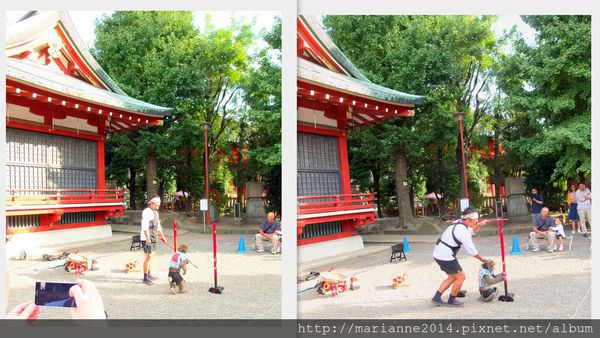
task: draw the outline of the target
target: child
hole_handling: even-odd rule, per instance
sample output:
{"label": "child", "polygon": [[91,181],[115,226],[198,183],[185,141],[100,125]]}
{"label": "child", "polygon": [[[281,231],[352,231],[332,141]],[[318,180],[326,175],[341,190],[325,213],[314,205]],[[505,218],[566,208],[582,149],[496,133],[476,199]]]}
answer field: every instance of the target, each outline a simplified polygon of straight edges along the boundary
{"label": "child", "polygon": [[180,270],[183,270],[183,274],[185,275],[187,271],[187,263],[189,263],[186,254],[188,249],[187,245],[180,245],[177,252],[173,254],[173,255],[169,264],[169,272],[168,277],[170,289],[171,292],[174,296],[177,292],[174,286],[178,286],[179,290],[179,293],[184,293],[185,282],[183,278],[180,273]]}
{"label": "child", "polygon": [[499,283],[505,280],[505,278],[502,274],[494,275],[493,271],[494,267],[494,261],[488,261],[483,263],[479,273],[479,289],[482,301],[488,302],[492,301],[495,297],[497,293],[497,287],[491,287],[491,285]]}
{"label": "child", "polygon": [[[555,226],[550,228],[553,232],[554,231],[555,238],[559,240],[560,244],[559,249],[558,247],[559,252],[564,250],[564,241],[566,237],[563,226],[561,218],[555,218]],[[556,244],[554,249],[556,250]]]}

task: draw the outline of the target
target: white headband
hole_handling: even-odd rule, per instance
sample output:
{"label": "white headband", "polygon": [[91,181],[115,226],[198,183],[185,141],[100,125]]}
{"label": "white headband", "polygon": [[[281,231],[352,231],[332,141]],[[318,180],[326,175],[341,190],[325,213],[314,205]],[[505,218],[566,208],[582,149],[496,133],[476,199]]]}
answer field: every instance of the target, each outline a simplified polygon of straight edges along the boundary
{"label": "white headband", "polygon": [[149,203],[153,203],[160,204],[161,202],[161,201],[159,197],[155,197],[151,199],[150,199],[148,203],[151,204]]}
{"label": "white headband", "polygon": [[462,215],[462,219],[473,219],[478,220],[479,216],[478,212],[474,211],[476,212],[469,213],[464,215]]}

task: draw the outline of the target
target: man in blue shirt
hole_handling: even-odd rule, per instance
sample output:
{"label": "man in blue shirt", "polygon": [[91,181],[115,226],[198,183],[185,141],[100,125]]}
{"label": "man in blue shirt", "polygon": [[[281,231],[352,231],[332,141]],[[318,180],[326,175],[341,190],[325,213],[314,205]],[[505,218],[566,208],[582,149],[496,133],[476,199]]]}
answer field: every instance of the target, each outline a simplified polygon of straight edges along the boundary
{"label": "man in blue shirt", "polygon": [[554,225],[554,220],[549,214],[549,209],[545,207],[542,207],[540,216],[534,220],[533,232],[530,232],[531,251],[535,252],[539,250],[538,241],[540,239],[546,239],[548,242],[548,252],[553,252],[554,241],[555,237],[554,231],[551,229]]}
{"label": "man in blue shirt", "polygon": [[264,252],[264,242],[270,241],[272,245],[271,253],[273,254],[280,253],[280,245],[279,240],[281,228],[280,223],[275,219],[275,215],[272,211],[267,214],[267,219],[263,221],[259,228],[259,232],[255,236],[256,252]]}
{"label": "man in blue shirt", "polygon": [[530,200],[532,212],[532,222],[535,223],[536,218],[540,217],[541,210],[543,206],[543,197],[540,193],[539,195],[537,188],[532,188],[531,193]]}

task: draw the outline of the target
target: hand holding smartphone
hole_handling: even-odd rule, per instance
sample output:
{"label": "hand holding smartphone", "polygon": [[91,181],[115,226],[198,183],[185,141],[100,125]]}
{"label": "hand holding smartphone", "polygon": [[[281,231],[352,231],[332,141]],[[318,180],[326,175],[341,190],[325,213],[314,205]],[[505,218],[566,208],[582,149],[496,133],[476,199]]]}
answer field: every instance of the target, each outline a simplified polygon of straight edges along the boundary
{"label": "hand holding smartphone", "polygon": [[76,281],[76,283],[44,282],[36,282],[35,295],[35,305],[51,307],[64,307],[71,308],[71,314],[73,319],[106,319],[107,315],[104,309],[102,298],[97,288],[90,281],[81,279]]}
{"label": "hand holding smartphone", "polygon": [[47,282],[36,282],[35,291],[35,305],[51,307],[69,307],[74,308],[77,306],[74,298],[69,295],[69,291],[76,283]]}

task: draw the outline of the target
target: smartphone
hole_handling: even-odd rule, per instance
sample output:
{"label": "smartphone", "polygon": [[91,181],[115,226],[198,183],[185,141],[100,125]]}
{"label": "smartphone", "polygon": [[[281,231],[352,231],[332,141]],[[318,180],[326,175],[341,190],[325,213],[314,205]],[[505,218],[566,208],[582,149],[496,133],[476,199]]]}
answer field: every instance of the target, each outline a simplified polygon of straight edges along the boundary
{"label": "smartphone", "polygon": [[77,283],[44,282],[36,282],[35,291],[35,304],[39,306],[58,307],[76,307],[75,299],[69,296],[69,289]]}

